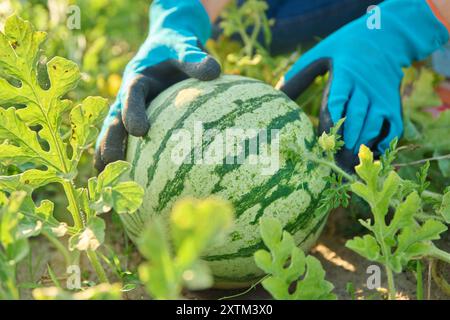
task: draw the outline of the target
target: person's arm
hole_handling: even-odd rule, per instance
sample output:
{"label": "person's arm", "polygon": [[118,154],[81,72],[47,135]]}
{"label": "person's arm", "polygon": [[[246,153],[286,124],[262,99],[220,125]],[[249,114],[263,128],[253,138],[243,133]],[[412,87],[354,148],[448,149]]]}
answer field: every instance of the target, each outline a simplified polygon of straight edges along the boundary
{"label": "person's arm", "polygon": [[223,9],[231,0],[200,0],[203,5],[209,16],[212,23],[214,23],[220,14]]}
{"label": "person's arm", "polygon": [[450,1],[446,0],[428,0],[428,2],[433,11],[440,21],[446,26],[450,33]]}

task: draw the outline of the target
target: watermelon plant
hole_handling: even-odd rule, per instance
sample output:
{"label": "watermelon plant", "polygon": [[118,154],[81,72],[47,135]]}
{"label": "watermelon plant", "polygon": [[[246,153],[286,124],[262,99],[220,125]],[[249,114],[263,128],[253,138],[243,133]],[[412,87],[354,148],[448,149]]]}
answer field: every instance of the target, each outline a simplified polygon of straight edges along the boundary
{"label": "watermelon plant", "polygon": [[[92,143],[97,133],[96,127],[106,112],[106,100],[92,97],[80,102],[81,98],[98,91],[105,96],[114,96],[120,79],[119,74],[145,36],[139,31],[147,21],[145,10],[149,3],[118,0],[109,1],[76,1],[83,13],[82,31],[66,29],[64,13],[70,1],[51,2],[10,0],[5,3],[25,16],[51,35],[52,41],[45,46],[48,56],[60,55],[69,57],[83,67],[81,78],[75,65],[60,57],[49,60],[37,46],[42,33],[35,33],[29,25],[16,18],[8,22],[5,32],[0,35],[0,107],[1,114],[0,129],[0,225],[0,299],[20,298],[18,287],[45,286],[45,274],[35,283],[17,283],[18,268],[32,260],[27,238],[38,234],[44,236],[36,239],[39,255],[49,255],[39,243],[47,239],[60,250],[66,264],[78,264],[79,253],[90,258],[98,275],[105,280],[103,265],[108,264],[122,284],[102,284],[77,292],[62,290],[61,275],[48,268],[47,273],[56,287],[35,289],[33,293],[34,299],[109,299],[127,298],[127,292],[143,283],[153,298],[180,297],[181,287],[205,287],[211,283],[211,273],[203,262],[212,254],[199,247],[189,253],[195,262],[186,268],[178,268],[177,260],[181,249],[165,246],[168,250],[164,255],[170,257],[167,269],[177,278],[172,283],[162,276],[151,281],[152,266],[162,255],[147,253],[146,243],[135,239],[148,261],[140,267],[141,281],[131,253],[138,250],[122,238],[122,229],[112,231],[105,227],[101,214],[114,207],[125,222],[128,232],[150,236],[148,229],[157,228],[168,232],[167,243],[178,231],[172,229],[173,222],[165,208],[164,224],[145,225],[140,219],[146,216],[140,213],[131,216],[130,199],[140,187],[128,182],[122,184],[128,177],[129,164],[122,162],[112,165],[104,175],[95,178],[90,160]],[[398,191],[389,201],[389,209],[384,216],[382,210],[373,210],[368,232],[372,243],[379,247],[378,258],[372,258],[373,249],[358,246],[367,236],[357,237],[348,243],[355,246],[355,252],[391,270],[393,287],[400,287],[396,270],[414,270],[418,276],[418,297],[423,296],[421,276],[427,259],[434,257],[431,266],[433,276],[443,290],[448,289],[448,281],[438,269],[443,269],[448,254],[437,249],[432,240],[413,238],[410,246],[398,248],[412,229],[417,236],[422,230],[435,232],[426,236],[437,238],[443,224],[450,222],[450,189],[438,194],[448,185],[449,151],[447,140],[450,113],[442,107],[434,89],[440,78],[427,67],[407,69],[402,91],[404,105],[405,135],[398,148],[392,148],[381,160],[381,170],[376,179],[379,193],[393,170],[400,176]],[[266,2],[253,0],[240,7],[231,6],[222,18],[225,33],[216,41],[211,40],[206,46],[222,63],[225,73],[249,76],[273,85],[299,55],[271,57],[267,49],[271,37],[269,28],[272,22],[264,17]],[[255,230],[264,219],[249,219],[242,211],[247,205],[265,203],[248,196],[247,201],[237,211],[238,218],[227,238],[229,242],[248,250],[244,262],[234,255],[223,255],[226,259],[206,264],[227,265],[252,265],[257,274],[254,279],[272,279],[265,288],[276,298],[302,298],[309,293],[309,283],[301,285],[307,275],[310,256],[304,256],[291,246],[292,252],[303,257],[294,265],[306,271],[287,278],[289,267],[281,263],[261,269],[253,262],[252,252],[264,252],[272,257],[279,257],[280,249],[268,248],[265,237]],[[312,151],[302,148],[295,153],[297,139],[282,139],[282,158],[288,159],[302,170],[305,165],[327,171],[320,179],[306,175],[307,181],[323,181],[323,190],[310,207],[316,208],[312,216],[326,218],[326,213],[341,205],[345,207],[357,197],[350,197],[354,183],[360,183],[368,189],[368,183],[359,176],[348,175],[336,166],[332,157],[340,143],[336,132],[311,141]],[[184,164],[181,179],[165,192],[156,191],[151,197],[163,197],[174,191],[176,201],[191,191],[203,198],[198,190],[214,181],[193,180],[194,168]],[[325,76],[299,100],[303,109],[316,126]],[[249,191],[249,195],[256,196],[258,180],[248,178],[249,184],[232,184],[232,175],[214,162],[210,167],[216,177],[229,175],[227,191]],[[406,209],[414,212],[389,240],[380,237]],[[329,282],[325,282],[321,266],[310,270],[319,277],[315,287],[323,289],[324,297],[332,297]],[[300,233],[281,214],[280,227],[290,232],[295,243]],[[253,247],[240,238],[237,225],[243,226],[241,233],[258,238],[258,245]],[[195,243],[202,230],[190,230],[183,243]],[[140,168],[131,169],[131,175],[139,174],[144,181],[148,175],[143,159]],[[310,212],[292,200],[291,208],[296,208],[295,218],[299,218]],[[235,88],[241,94],[251,94],[253,82]],[[180,97],[178,106],[190,106],[189,94]],[[157,153],[163,154],[173,141],[166,141]],[[143,153],[150,147],[149,139],[134,142],[144,145]],[[285,292],[290,282],[303,290]],[[238,94],[222,95],[223,101],[232,101]],[[70,218],[62,218],[64,209],[69,204]],[[280,184],[287,193],[293,189],[290,183]],[[320,232],[319,225],[310,236],[311,242]],[[165,244],[155,233],[152,243]],[[307,124],[307,136],[313,137],[312,125]],[[234,34],[240,34],[242,43],[231,40]],[[182,107],[175,110],[178,118],[186,110]],[[187,86],[184,92],[195,95],[196,91]],[[357,207],[357,217],[367,210]],[[262,33],[265,43],[261,44],[257,35]],[[91,278],[90,273],[83,269],[83,277]],[[277,288],[270,287],[270,282],[281,283]],[[312,219],[311,225],[302,227],[305,231],[317,222]],[[198,281],[185,281],[195,274]],[[165,167],[162,160],[155,172]],[[217,227],[211,218],[211,229]],[[305,243],[300,247],[306,250],[309,245]],[[362,284],[355,282],[355,289]],[[420,254],[411,255],[417,249]]]}
{"label": "watermelon plant", "polygon": [[[332,292],[334,285],[324,279],[325,273],[322,267],[319,260],[311,255],[305,256],[304,252],[296,245],[295,241],[291,235],[282,229],[281,223],[277,219],[271,218],[262,218],[260,221],[260,228],[261,236],[265,244],[270,251],[262,250],[257,251],[254,256],[256,264],[270,276],[263,279],[262,285],[275,299],[284,300],[333,300],[337,298]],[[293,283],[295,288],[291,289]]]}
{"label": "watermelon plant", "polygon": [[[98,97],[87,97],[81,104],[73,106],[72,102],[62,98],[66,93],[75,88],[80,78],[80,73],[76,64],[61,57],[56,57],[48,62],[44,74],[38,71],[37,64],[40,52],[40,48],[46,37],[45,33],[35,31],[31,24],[14,15],[6,20],[4,33],[0,33],[0,66],[2,73],[0,80],[0,116],[2,120],[0,124],[0,161],[5,165],[15,165],[21,173],[0,177],[0,191],[10,194],[16,191],[23,191],[27,194],[20,211],[30,219],[42,225],[42,230],[51,237],[70,236],[68,249],[86,253],[101,282],[108,282],[107,276],[98,258],[96,251],[104,240],[105,224],[100,214],[114,209],[118,213],[135,211],[140,205],[143,192],[142,188],[133,182],[125,182],[120,180],[131,167],[125,162],[117,162],[109,165],[99,176],[90,179],[86,188],[80,188],[75,185],[78,165],[83,154],[95,140],[98,132],[96,126],[102,121],[107,111],[106,100]],[[54,218],[53,203],[46,199],[41,201],[40,206],[34,204],[32,196],[35,190],[52,183],[56,183],[62,186],[68,202],[68,207],[72,220],[71,226]],[[64,116],[69,113],[70,126],[63,125]],[[46,81],[40,81],[43,77]]]}
{"label": "watermelon plant", "polygon": [[[420,196],[417,191],[411,191],[402,183],[401,179],[395,171],[389,171],[382,176],[382,164],[378,161],[374,161],[372,152],[366,147],[362,146],[359,153],[360,163],[355,169],[357,174],[363,181],[356,181],[351,184],[352,191],[369,203],[373,214],[373,221],[370,219],[366,221],[360,220],[361,224],[371,232],[363,237],[357,237],[347,242],[346,246],[371,261],[377,262],[384,265],[387,274],[390,299],[395,299],[396,292],[393,273],[399,273],[405,268],[409,261],[429,257],[434,257],[450,263],[450,254],[437,248],[431,241],[439,239],[441,234],[449,229],[440,221],[439,216],[427,216],[423,222],[419,221],[422,206]],[[390,206],[396,208],[392,218],[388,223],[386,218]]]}

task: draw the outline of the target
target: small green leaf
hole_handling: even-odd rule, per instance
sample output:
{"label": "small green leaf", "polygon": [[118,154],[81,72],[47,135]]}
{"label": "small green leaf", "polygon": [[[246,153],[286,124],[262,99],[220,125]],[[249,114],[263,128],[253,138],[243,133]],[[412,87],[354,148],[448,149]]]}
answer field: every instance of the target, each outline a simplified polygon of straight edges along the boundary
{"label": "small green leaf", "polygon": [[[323,299],[335,299],[335,295],[331,293],[333,289],[333,285],[325,280],[325,273],[319,261],[311,256],[305,257],[305,254],[297,246],[292,236],[286,231],[282,232],[281,224],[277,219],[271,218],[262,218],[260,221],[260,232],[263,239],[271,251],[259,250],[253,255],[257,266],[269,275],[262,283],[263,287],[276,299],[282,300]],[[296,289],[295,293],[291,294],[289,289],[293,283],[296,283]]]}
{"label": "small green leaf", "polygon": [[373,236],[369,235],[365,235],[364,237],[356,237],[353,239],[346,242],[346,247],[356,252],[360,255],[366,258],[371,261],[375,261],[375,262],[379,260],[381,254],[381,250],[376,240]]}
{"label": "small green leaf", "polygon": [[72,158],[78,159],[85,148],[89,145],[94,142],[98,134],[98,130],[96,126],[104,119],[108,111],[107,104],[107,100],[99,97],[88,97],[79,105],[72,109],[70,116],[71,125],[72,129],[71,142],[72,147],[75,151]]}
{"label": "small green leaf", "polygon": [[118,182],[124,175],[126,173],[131,169],[131,165],[127,162],[123,161],[117,161],[107,165],[103,171],[99,175],[97,179],[96,193],[101,194],[102,189],[106,187],[111,186]]}
{"label": "small green leaf", "polygon": [[394,236],[397,231],[406,227],[410,226],[414,224],[414,216],[420,208],[421,202],[420,196],[416,193],[418,192],[413,192],[407,197],[405,201],[398,206],[395,213],[393,218],[388,228],[388,236]]}
{"label": "small green leaf", "polygon": [[255,262],[258,267],[262,270],[267,273],[271,273],[272,271],[272,259],[270,253],[264,250],[258,250],[254,255]]}
{"label": "small green leaf", "polygon": [[[233,210],[228,202],[215,198],[210,198],[203,200],[198,200],[187,198],[175,204],[170,215],[169,226],[163,225],[159,219],[152,219],[145,229],[138,241],[138,247],[140,251],[149,261],[139,267],[139,275],[151,296],[157,299],[178,299],[183,285],[193,289],[205,288],[211,286],[212,278],[205,263],[198,261],[206,249],[213,250],[218,241],[224,238],[232,224]],[[171,230],[171,237],[169,240],[167,230]]]}
{"label": "small green leaf", "polygon": [[335,300],[336,296],[330,292],[335,288],[331,283],[325,280],[325,271],[321,265],[319,260],[312,256],[308,256],[306,259],[307,272],[306,273],[304,279],[297,284],[296,292],[294,293],[296,300]]}
{"label": "small green leaf", "polygon": [[133,181],[119,183],[112,187],[105,188],[102,193],[104,202],[106,205],[112,207],[116,212],[120,214],[125,213],[134,213],[141,206],[144,193],[143,188]]}
{"label": "small green leaf", "polygon": [[260,220],[260,230],[261,236],[263,240],[267,247],[271,249],[275,247],[278,242],[280,242],[282,234],[282,228],[281,224],[277,219],[273,218],[266,218]]}

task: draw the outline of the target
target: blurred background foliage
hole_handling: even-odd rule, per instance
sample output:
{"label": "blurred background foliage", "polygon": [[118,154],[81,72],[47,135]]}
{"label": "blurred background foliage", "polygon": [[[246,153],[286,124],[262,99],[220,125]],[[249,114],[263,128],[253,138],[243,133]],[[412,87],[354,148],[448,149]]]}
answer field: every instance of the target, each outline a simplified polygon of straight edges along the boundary
{"label": "blurred background foliage", "polygon": [[[0,27],[6,18],[14,12],[18,13],[21,17],[32,22],[37,30],[47,31],[49,40],[46,44],[46,52],[49,58],[56,55],[65,57],[76,62],[84,74],[79,87],[74,93],[74,98],[79,100],[88,95],[101,95],[108,98],[114,98],[121,82],[121,74],[126,65],[147,35],[149,0],[135,0],[131,1],[119,0],[2,0],[0,7]],[[71,20],[77,13],[78,7],[80,15],[80,29],[70,29]],[[42,57],[41,63],[45,63],[46,57]]]}

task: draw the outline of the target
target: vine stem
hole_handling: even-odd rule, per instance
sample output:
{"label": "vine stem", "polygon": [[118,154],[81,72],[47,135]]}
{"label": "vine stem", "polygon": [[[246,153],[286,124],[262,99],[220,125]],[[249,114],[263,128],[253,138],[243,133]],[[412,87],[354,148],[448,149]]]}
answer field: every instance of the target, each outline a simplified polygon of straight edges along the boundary
{"label": "vine stem", "polygon": [[309,160],[316,163],[328,166],[329,167],[335,172],[343,176],[349,183],[353,183],[356,182],[356,178],[352,175],[348,174],[345,170],[341,169],[339,166],[332,162],[327,160],[320,159],[316,157],[308,155],[307,158]]}
{"label": "vine stem", "polygon": [[450,158],[450,154],[448,154],[446,155],[433,157],[419,160],[411,162],[405,163],[396,164],[393,166],[398,167],[404,167],[414,165],[424,164],[425,163],[431,161],[449,160]]}
{"label": "vine stem", "polygon": [[91,250],[87,250],[87,255],[99,279],[102,283],[109,283],[109,280],[103,267],[101,264],[95,251]]}
{"label": "vine stem", "polygon": [[424,300],[423,281],[423,268],[422,261],[418,260],[417,262],[416,271],[416,280],[417,284],[416,289],[416,296],[417,300]]}
{"label": "vine stem", "polygon": [[387,274],[388,284],[389,296],[389,300],[395,300],[396,298],[396,290],[395,286],[393,273],[391,269],[387,266],[385,266],[385,269]]}
{"label": "vine stem", "polygon": [[426,190],[422,192],[422,196],[429,198],[430,198],[439,202],[442,202],[443,198],[443,195],[441,194]]}

